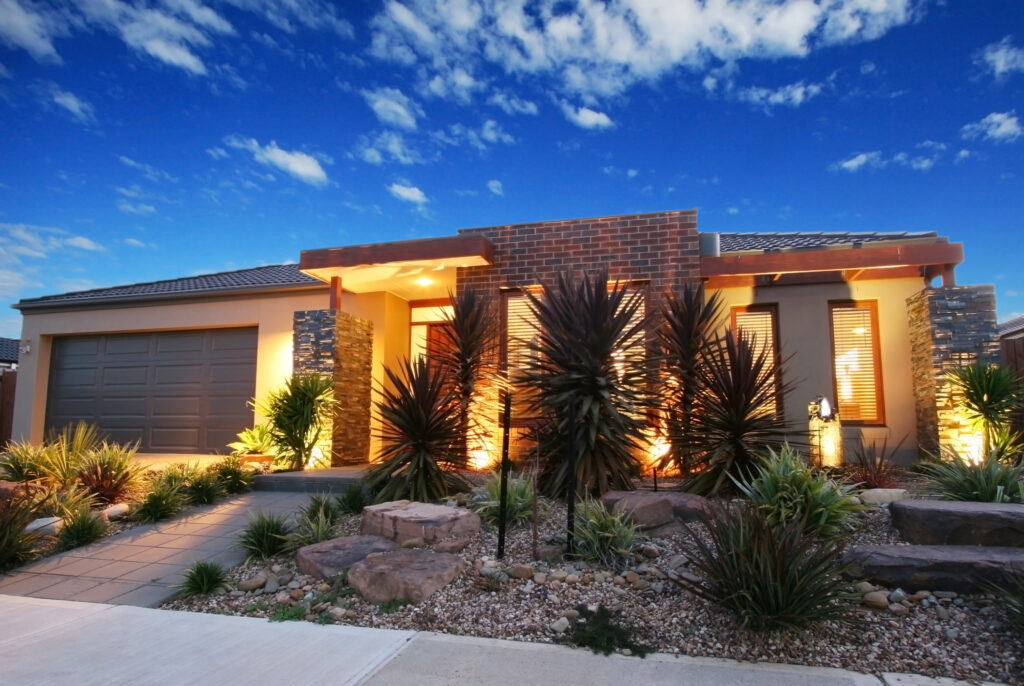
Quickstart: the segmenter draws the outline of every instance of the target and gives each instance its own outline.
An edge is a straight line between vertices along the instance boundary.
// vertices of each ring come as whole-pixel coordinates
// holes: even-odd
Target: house
[[[720,293],[733,326],[754,331],[777,354],[790,359],[785,372],[795,388],[780,407],[797,431],[807,431],[809,403],[820,395],[835,400],[848,452],[857,440],[895,442],[905,436],[902,459],[967,438],[943,379],[948,366],[998,356],[993,287],[956,285],[955,268],[963,259],[963,246],[931,233],[698,233],[695,209],[463,229],[453,236],[302,251],[299,263],[26,299],[14,305],[23,315],[22,340],[29,352],[21,356],[13,435],[38,442],[46,430],[80,418],[95,422],[116,440],[139,441],[143,451],[178,453],[222,451],[238,430],[254,422],[250,398],[262,399],[292,372],[317,371],[334,374],[340,407],[333,440],[335,464],[364,463],[378,452],[371,408],[386,367],[416,353],[430,354],[435,328],[443,324],[448,292],[476,288],[500,307],[506,357],[515,357],[516,337],[528,315],[522,289],[551,280],[558,271],[608,269],[610,278],[644,290],[646,308],[656,308],[664,292],[685,283],[700,283]]]
[[[10,338],[0,337],[0,374],[2,370],[13,369],[17,369],[18,358],[19,354],[19,340]]]

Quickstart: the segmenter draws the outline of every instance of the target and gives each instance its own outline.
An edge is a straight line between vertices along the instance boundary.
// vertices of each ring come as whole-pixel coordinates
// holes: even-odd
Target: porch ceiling
[[[493,263],[494,246],[483,236],[453,236],[310,250],[301,252],[299,267],[302,272],[327,283],[334,277],[340,278],[342,289],[353,293],[390,292],[407,300],[431,299],[444,297],[455,288],[455,276],[457,267],[487,266]]]

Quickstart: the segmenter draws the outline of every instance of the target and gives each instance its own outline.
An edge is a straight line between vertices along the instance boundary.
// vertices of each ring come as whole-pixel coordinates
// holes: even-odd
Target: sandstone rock
[[[425,540],[421,537],[415,537],[404,540],[400,543],[401,547],[406,548],[422,548],[426,546]]]
[[[328,611],[330,615],[334,620],[341,620],[345,619],[347,611],[345,608],[337,607],[333,607]]]
[[[300,589],[293,589],[288,592],[291,599],[295,601],[302,600],[304,596],[304,592]]]
[[[573,573],[567,575],[564,580],[566,584],[573,585],[579,583],[580,579],[578,574]]]
[[[379,536],[361,535],[343,537],[305,546],[299,549],[296,556],[297,566],[300,572],[320,579],[329,579],[350,568],[352,564],[362,560],[372,553],[394,550],[398,547],[393,541]]]
[[[889,607],[889,601],[887,595],[884,591],[874,591],[866,593],[863,597],[863,603],[869,607],[877,609],[885,609]]]
[[[869,593],[876,590],[875,586],[871,583],[862,581],[855,584],[854,589],[857,593],[864,594]]]
[[[393,600],[406,600],[412,603],[419,603],[436,591],[456,578],[467,566],[465,561],[455,555],[420,549],[398,549],[392,551],[372,554],[349,567],[348,581],[367,601],[378,603]]]
[[[867,489],[859,492],[858,496],[861,503],[865,505],[869,505],[878,506],[886,503],[890,503],[906,499],[908,496],[906,489],[901,489],[897,488],[891,489],[879,489]]]
[[[625,577],[625,581],[630,584],[635,585],[640,581],[639,574],[635,571],[631,570],[626,573]]]
[[[465,549],[471,541],[471,538],[457,538],[439,542],[434,547],[435,552],[453,553],[458,553]]]
[[[642,553],[645,558],[650,559],[654,559],[660,557],[660,551],[656,546],[649,544],[642,546]]]
[[[511,567],[510,574],[511,576],[518,579],[528,579],[534,577],[534,571],[532,566],[524,564],[516,564]]]
[[[909,608],[905,605],[901,603],[891,603],[888,608],[891,613],[897,616],[906,616],[909,612]]]
[[[538,546],[538,550],[537,555],[539,560],[550,562],[556,562],[561,560],[564,554],[564,550],[562,546],[557,544],[543,544]]]
[[[107,506],[103,511],[109,521],[118,521],[124,519],[129,514],[130,508],[127,503],[117,503]]]
[[[890,587],[941,588],[964,592],[972,592],[983,589],[988,584],[999,583],[1007,572],[1024,573],[1024,548],[965,546],[880,545],[876,546],[859,546],[848,549],[842,559],[850,565],[848,573],[855,578],[866,578]]]
[[[687,528],[683,523],[676,519],[672,520],[662,525],[646,531],[649,536],[653,538],[668,538],[685,534]]]
[[[425,543],[434,543],[450,537],[470,537],[480,530],[480,517],[470,510],[463,508],[399,500],[366,507],[362,513],[361,533],[365,535],[376,535],[396,541],[404,541],[414,538],[422,538]]]
[[[579,611],[574,609],[569,609],[564,612],[563,615],[564,616],[571,621],[574,621],[579,618]]]
[[[46,517],[37,519],[29,523],[25,530],[28,533],[37,533],[45,535],[55,535],[59,532],[63,525],[63,520],[59,517]]]
[[[267,577],[261,573],[257,575],[241,581],[237,584],[238,590],[245,592],[253,591],[264,587],[267,582]]]
[[[1024,504],[1007,504],[928,500],[904,500],[891,506],[892,523],[909,543],[928,545],[952,545],[1024,547]]]
[[[561,617],[550,625],[551,630],[557,633],[563,633],[569,629],[570,625],[570,620],[564,616]]]
[[[533,575],[533,583],[540,585],[547,583],[547,574],[542,572],[538,572]]]
[[[672,506],[674,517],[678,520],[684,522],[702,522],[707,520],[712,512],[713,507],[707,499],[699,495],[675,491],[667,491],[658,493],[667,499]]]
[[[275,596],[275,600],[277,603],[289,606],[293,604],[293,601],[289,592],[287,591],[279,591]]]
[[[639,529],[653,529],[669,522],[673,519],[673,511],[671,503],[663,494],[646,491],[611,491],[601,496],[601,501],[609,511],[625,514]]]

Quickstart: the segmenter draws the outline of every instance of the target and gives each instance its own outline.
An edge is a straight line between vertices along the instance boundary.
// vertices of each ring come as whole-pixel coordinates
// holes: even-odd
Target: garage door
[[[227,443],[236,440],[236,433],[253,423],[253,410],[248,404],[255,391],[257,328],[246,328],[131,334],[55,337],[52,350],[46,426],[49,430],[82,420],[94,423],[113,440],[126,443],[138,441],[143,452],[198,453],[225,452]]]

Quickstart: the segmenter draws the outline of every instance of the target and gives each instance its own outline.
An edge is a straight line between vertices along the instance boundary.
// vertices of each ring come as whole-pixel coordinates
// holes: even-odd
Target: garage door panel
[[[46,427],[59,427],[82,420],[97,424],[102,432],[119,442],[139,442],[143,452],[225,452],[227,442],[235,440],[235,434],[253,422],[253,410],[248,404],[255,391],[257,332],[256,328],[65,337],[53,340]]]

